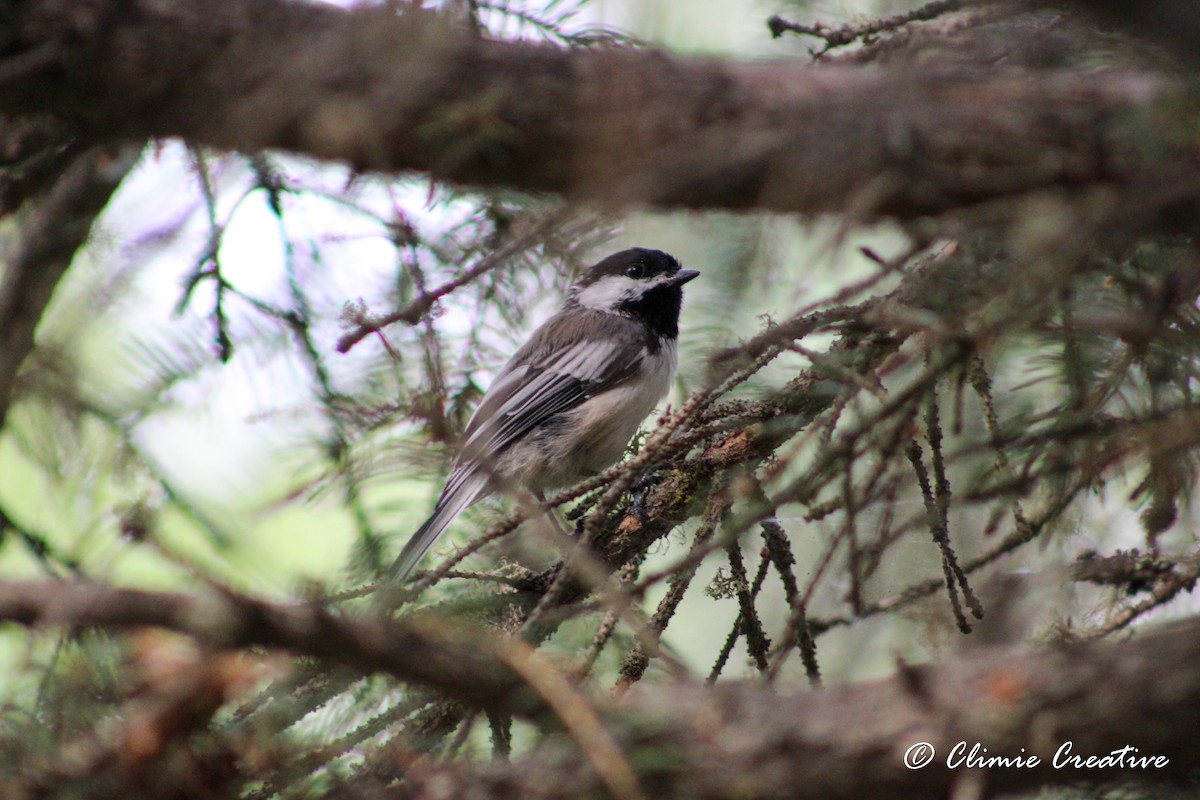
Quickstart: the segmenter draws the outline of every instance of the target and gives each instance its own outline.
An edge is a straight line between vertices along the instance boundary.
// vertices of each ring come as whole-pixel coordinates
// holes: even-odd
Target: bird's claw
[[[650,521],[647,507],[648,493],[654,486],[662,482],[665,477],[659,472],[652,468],[642,473],[633,484],[630,489],[631,501],[630,509],[643,526],[648,525]]]

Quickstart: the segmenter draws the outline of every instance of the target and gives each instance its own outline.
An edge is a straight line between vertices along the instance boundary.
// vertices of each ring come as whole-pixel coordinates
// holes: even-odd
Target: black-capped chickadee
[[[431,516],[407,543],[389,571],[390,578],[403,581],[456,515],[476,501],[498,490],[521,486],[539,497],[545,489],[570,485],[617,462],[639,425],[667,393],[677,369],[677,337],[683,285],[700,274],[683,268],[673,256],[658,250],[635,248],[612,254],[592,267],[570,290],[563,309],[535,331],[495,378],[466,427],[451,473]]]

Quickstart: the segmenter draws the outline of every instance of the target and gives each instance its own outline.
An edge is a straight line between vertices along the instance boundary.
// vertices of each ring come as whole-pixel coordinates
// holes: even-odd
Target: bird
[[[578,482],[618,461],[640,424],[668,393],[678,366],[677,344],[684,285],[700,275],[663,251],[637,247],[614,253],[594,264],[571,286],[561,309],[533,332],[492,381],[464,430],[448,477],[428,520],[410,537],[388,572],[389,581],[403,582],[460,511],[496,491],[524,488],[542,500],[544,491]]]

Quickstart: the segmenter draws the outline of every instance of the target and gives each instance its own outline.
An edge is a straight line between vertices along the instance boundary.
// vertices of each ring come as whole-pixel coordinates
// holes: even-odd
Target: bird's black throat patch
[[[619,311],[641,321],[656,338],[677,338],[679,330],[678,325],[682,303],[683,289],[678,286],[662,286],[645,292],[636,298],[622,302],[618,307]]]

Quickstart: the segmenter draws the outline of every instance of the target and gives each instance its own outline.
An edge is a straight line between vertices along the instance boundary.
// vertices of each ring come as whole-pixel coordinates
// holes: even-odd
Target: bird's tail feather
[[[462,475],[457,481],[453,475],[435,507],[434,512],[409,540],[390,568],[388,574],[388,580],[403,582],[456,516],[463,510],[487,493],[488,474],[475,473]]]

